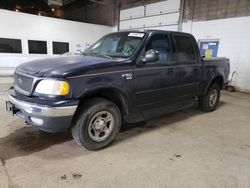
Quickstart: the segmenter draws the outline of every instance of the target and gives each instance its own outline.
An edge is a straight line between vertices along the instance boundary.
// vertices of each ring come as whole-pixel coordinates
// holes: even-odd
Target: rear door
[[[146,63],[144,66],[140,67],[136,66],[134,70],[135,86],[135,93],[134,102],[136,109],[143,109],[150,108],[156,106],[156,107],[162,104],[175,100],[178,96],[175,89],[177,82],[177,73],[174,65],[174,61],[172,61],[172,52],[170,39],[168,33],[164,32],[159,32],[151,35],[145,47],[145,51],[152,49],[156,50],[160,53],[160,57],[159,61],[150,63]]]
[[[173,33],[172,35],[172,39],[174,46],[173,58],[176,62],[177,80],[178,78],[177,86],[178,84],[178,91],[177,91],[182,99],[186,99],[191,98],[197,95],[199,86],[202,76],[202,65],[199,59],[199,54],[197,54],[198,48],[197,50],[195,45],[194,45],[196,41],[195,40],[191,35],[182,33]]]

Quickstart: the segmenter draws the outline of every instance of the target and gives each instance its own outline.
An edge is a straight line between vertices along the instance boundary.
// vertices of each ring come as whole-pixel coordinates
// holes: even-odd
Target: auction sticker
[[[128,37],[129,36],[133,37],[137,37],[141,38],[146,34],[142,33],[129,33]]]

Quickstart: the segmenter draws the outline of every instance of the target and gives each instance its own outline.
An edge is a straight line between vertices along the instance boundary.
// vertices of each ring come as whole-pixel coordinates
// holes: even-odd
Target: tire
[[[119,109],[116,104],[112,102],[102,98],[96,98],[90,100],[82,105],[78,108],[74,118],[73,123],[71,130],[72,135],[76,143],[81,146],[89,150],[96,150],[101,149],[107,146],[115,139],[119,132],[121,127],[122,121],[121,114]]]
[[[217,107],[219,102],[220,96],[220,88],[218,84],[216,83],[212,85],[209,89],[206,95],[204,96],[199,97],[198,104],[199,102],[199,108],[204,111],[206,112],[210,112],[215,110]]]

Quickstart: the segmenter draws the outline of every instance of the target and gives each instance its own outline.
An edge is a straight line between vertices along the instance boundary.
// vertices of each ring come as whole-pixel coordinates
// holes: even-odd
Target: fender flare
[[[102,84],[95,85],[85,89],[79,97],[81,99],[82,99],[89,96],[93,95],[98,92],[111,90],[115,92],[115,93],[119,99],[119,103],[121,104],[116,104],[122,108],[121,110],[126,114],[128,114],[130,112],[131,108],[131,103],[129,102],[129,98],[127,93],[118,86],[111,84],[106,84],[102,83]],[[112,97],[111,100],[112,102]]]
[[[219,83],[222,90],[222,88],[224,83],[224,79],[222,75],[218,74],[212,77],[212,78],[207,85],[205,91],[205,93],[206,95],[209,89],[213,83],[214,82],[216,81],[214,80],[221,79],[222,79],[222,86],[221,83]]]

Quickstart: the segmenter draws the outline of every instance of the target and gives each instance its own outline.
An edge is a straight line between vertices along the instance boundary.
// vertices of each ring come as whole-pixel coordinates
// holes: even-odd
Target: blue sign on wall
[[[201,56],[210,57],[217,57],[218,50],[219,46],[219,41],[217,40],[199,40],[199,44],[200,52]]]

